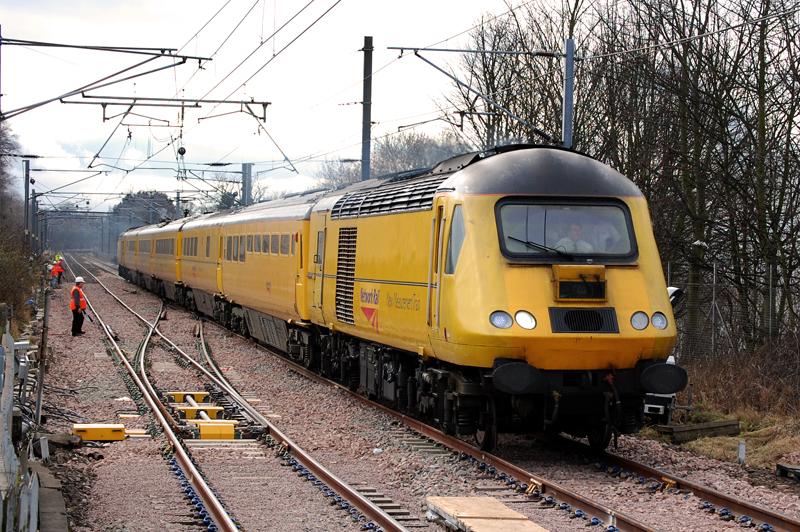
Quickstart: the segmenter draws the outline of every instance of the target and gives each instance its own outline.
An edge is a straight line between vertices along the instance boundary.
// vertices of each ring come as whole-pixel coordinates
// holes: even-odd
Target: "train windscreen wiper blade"
[[[510,235],[507,235],[507,238],[524,244],[532,248],[558,255],[569,260],[574,260],[574,256],[564,251],[554,248],[549,247],[535,242],[519,239],[514,237]]]

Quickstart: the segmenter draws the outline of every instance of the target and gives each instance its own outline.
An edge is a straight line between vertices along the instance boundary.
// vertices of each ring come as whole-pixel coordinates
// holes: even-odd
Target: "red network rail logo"
[[[378,308],[380,297],[380,289],[368,289],[366,290],[362,288],[360,291],[360,302],[362,303],[361,310],[377,334],[379,331]],[[364,304],[374,305],[376,306],[364,306]]]

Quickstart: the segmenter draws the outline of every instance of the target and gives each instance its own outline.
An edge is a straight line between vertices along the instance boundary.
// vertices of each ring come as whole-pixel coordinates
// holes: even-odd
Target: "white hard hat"
[[[75,279],[75,283],[85,283],[84,278],[81,276],[77,276]]]

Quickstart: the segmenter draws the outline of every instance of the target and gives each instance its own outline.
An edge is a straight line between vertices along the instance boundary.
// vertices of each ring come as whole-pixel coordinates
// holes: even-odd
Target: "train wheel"
[[[588,432],[587,436],[590,447],[595,451],[604,451],[608,446],[611,440],[613,433],[613,427],[607,423],[602,423],[591,427]]]
[[[488,398],[486,406],[486,410],[482,413],[478,428],[475,433],[475,438],[477,446],[482,450],[489,452],[493,451],[497,445],[497,419],[494,398]]]

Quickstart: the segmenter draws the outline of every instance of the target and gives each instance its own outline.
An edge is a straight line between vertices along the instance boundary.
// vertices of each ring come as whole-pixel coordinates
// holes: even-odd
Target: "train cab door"
[[[310,262],[309,267],[310,277],[312,277],[311,311],[312,319],[319,323],[325,323],[323,311],[324,274],[326,231],[326,219],[327,217],[325,213],[312,213],[310,228],[309,245],[310,249],[309,252]]]
[[[219,293],[223,293],[223,271],[222,271],[224,247],[224,238],[221,234],[218,237],[217,253],[216,262],[216,278],[217,290]]]
[[[442,277],[444,229],[446,224],[445,203],[442,198],[436,198],[434,204],[434,215],[431,222],[429,266],[428,267],[427,299],[427,320],[431,341],[442,339],[440,309],[442,293]]]

